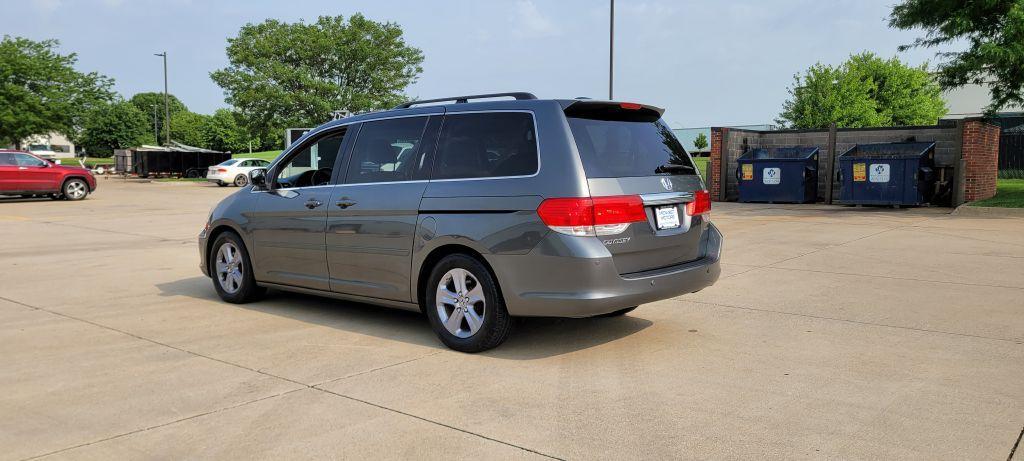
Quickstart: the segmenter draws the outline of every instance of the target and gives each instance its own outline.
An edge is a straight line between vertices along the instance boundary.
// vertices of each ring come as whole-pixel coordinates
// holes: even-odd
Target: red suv
[[[0,195],[19,195],[24,196],[47,195],[55,199],[62,198],[69,200],[81,200],[96,189],[97,183],[90,171],[84,168],[61,166],[26,152],[5,150],[0,150]]]

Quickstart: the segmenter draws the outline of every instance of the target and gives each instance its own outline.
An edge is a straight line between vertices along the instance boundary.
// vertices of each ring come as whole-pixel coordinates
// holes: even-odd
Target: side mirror
[[[254,188],[266,190],[267,188],[267,168],[256,168],[249,172],[250,183],[254,186]]]

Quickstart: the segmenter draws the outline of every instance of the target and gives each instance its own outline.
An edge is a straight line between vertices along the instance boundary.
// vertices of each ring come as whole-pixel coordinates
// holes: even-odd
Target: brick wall
[[[978,120],[968,120],[963,123],[962,142],[962,151],[965,164],[964,200],[968,202],[989,198],[995,195],[998,164],[998,158],[1000,127]]]
[[[728,128],[712,128],[711,133],[711,140],[710,161],[708,175],[708,185],[711,198],[716,201],[720,199],[721,185],[722,140],[724,131],[728,131]]]

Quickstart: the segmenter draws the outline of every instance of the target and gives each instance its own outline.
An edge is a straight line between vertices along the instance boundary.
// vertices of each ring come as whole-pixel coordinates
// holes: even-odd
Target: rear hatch
[[[613,256],[618,273],[626,275],[678,265],[702,258],[702,239],[709,215],[710,200],[694,162],[668,127],[661,119],[662,110],[651,106],[630,103],[579,101],[566,106],[565,111],[587,178],[592,197],[621,196],[639,196],[643,201],[646,220],[634,222],[616,235],[598,235]]]

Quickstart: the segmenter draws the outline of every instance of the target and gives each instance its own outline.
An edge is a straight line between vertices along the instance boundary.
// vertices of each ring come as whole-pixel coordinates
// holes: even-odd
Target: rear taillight
[[[705,214],[711,212],[711,204],[710,193],[706,190],[699,190],[694,193],[694,200],[686,204],[686,213],[691,216],[696,216]]]
[[[611,196],[587,198],[554,198],[544,200],[537,209],[537,213],[543,222],[554,231],[568,235],[581,236],[610,235],[621,233],[633,222],[647,221],[642,199],[638,196],[629,195],[627,196]]]
[[[218,167],[217,172],[221,173],[225,173],[229,170],[223,168],[219,168]]]

